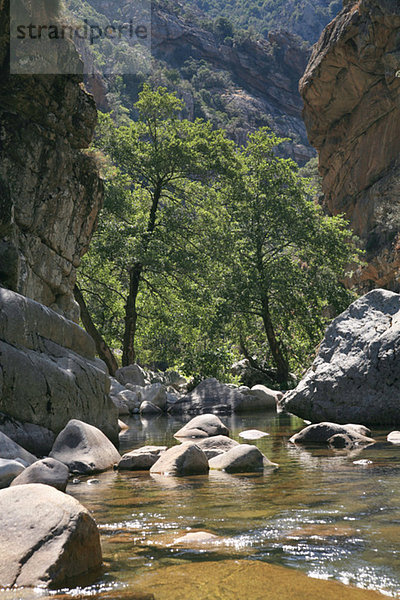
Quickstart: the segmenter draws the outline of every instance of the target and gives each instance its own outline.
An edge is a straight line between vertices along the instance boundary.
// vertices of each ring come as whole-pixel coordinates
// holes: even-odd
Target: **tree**
[[[198,120],[193,123],[179,118],[182,102],[163,88],[153,91],[145,85],[135,106],[139,119],[128,126],[115,127],[109,115],[103,115],[97,144],[113,161],[106,171],[106,191],[105,206],[97,237],[93,244],[93,251],[83,263],[82,283],[83,291],[90,292],[90,281],[96,279],[121,299],[125,305],[122,365],[132,364],[136,359],[135,343],[139,316],[138,305],[142,291],[162,297],[164,286],[188,287],[184,279],[189,280],[205,261],[201,242],[213,219],[217,188],[222,177],[235,177],[236,170],[235,144],[227,139],[222,131],[213,131],[211,124]]]
[[[240,323],[242,344],[246,333],[258,334],[262,331],[268,342],[268,349],[276,370],[276,379],[281,383],[288,382],[290,362],[295,363],[296,351],[303,345],[300,358],[318,343],[329,317],[348,306],[353,296],[341,283],[346,267],[357,260],[358,255],[352,235],[342,217],[329,217],[324,215],[320,207],[310,199],[305,180],[297,176],[297,166],[290,160],[278,159],[275,148],[283,141],[265,128],[249,136],[248,145],[241,150],[242,174],[240,186],[236,181],[234,187],[228,185],[224,192],[229,222],[230,248],[235,249],[227,256],[229,265],[225,294],[231,306],[232,316]]]

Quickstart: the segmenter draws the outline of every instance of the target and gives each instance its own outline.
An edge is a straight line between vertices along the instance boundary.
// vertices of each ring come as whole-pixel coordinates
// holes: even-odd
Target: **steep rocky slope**
[[[0,248],[0,280],[4,286],[49,306],[76,321],[78,314],[72,292],[75,281],[75,271],[81,256],[87,248],[102,200],[102,184],[92,159],[81,151],[90,144],[96,121],[96,108],[93,98],[86,93],[76,77],[62,76],[9,76],[7,45],[8,2],[0,0],[0,16],[3,29],[0,33],[0,187],[1,209]]]
[[[400,266],[400,81],[400,3],[396,0],[355,0],[346,2],[343,10],[325,30],[314,48],[309,64],[300,84],[300,90],[304,100],[304,117],[310,141],[318,150],[326,207],[333,213],[346,213],[357,234],[361,237],[367,251],[368,267],[364,269],[360,277],[362,288],[388,287],[396,291],[400,288],[399,272]]]
[[[96,166],[90,157],[81,151],[89,145],[96,122],[96,108],[93,98],[85,92],[78,78],[70,76],[29,76],[9,75],[8,40],[8,1],[0,0],[0,302],[0,410],[5,414],[25,423],[43,426],[58,434],[70,418],[78,418],[98,426],[114,441],[118,440],[117,412],[109,397],[109,379],[105,365],[95,358],[93,341],[81,328],[70,320],[77,320],[79,315],[73,296],[75,273],[81,256],[88,246],[102,201],[102,185]]]

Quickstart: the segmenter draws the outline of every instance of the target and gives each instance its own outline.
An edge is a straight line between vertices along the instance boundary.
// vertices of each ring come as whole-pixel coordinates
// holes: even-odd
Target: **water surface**
[[[232,475],[211,471],[209,475],[180,478],[157,476],[136,472],[110,472],[90,477],[79,477],[79,483],[70,484],[67,491],[88,508],[100,527],[105,565],[104,573],[92,585],[64,591],[80,599],[96,593],[96,598],[140,598],[136,583],[165,568],[167,573],[184,572],[185,568],[204,570],[208,564],[242,565],[244,561],[257,561],[281,567],[289,567],[314,578],[329,579],[400,598],[400,447],[385,443],[387,431],[373,431],[373,436],[379,443],[366,449],[349,452],[321,448],[307,449],[296,447],[288,442],[289,437],[305,425],[298,418],[272,413],[221,418],[231,429],[232,437],[242,442],[239,433],[246,429],[261,429],[271,435],[253,442],[272,461],[281,465],[276,471],[247,475]],[[179,419],[162,417],[148,420],[137,418],[129,420],[131,428],[121,436],[121,452],[148,444],[172,446],[178,442],[172,436],[183,424]],[[206,531],[218,536],[210,543],[193,545],[184,543],[176,544],[178,538],[195,531]],[[15,594],[2,593],[0,600],[16,599]],[[243,587],[248,578],[242,574]]]

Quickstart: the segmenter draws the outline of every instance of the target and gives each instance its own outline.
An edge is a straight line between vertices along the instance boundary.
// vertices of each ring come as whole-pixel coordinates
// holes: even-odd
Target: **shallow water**
[[[302,449],[288,443],[289,436],[304,426],[300,419],[272,413],[221,418],[230,427],[232,437],[243,442],[238,434],[245,429],[261,429],[271,435],[253,442],[270,460],[280,464],[279,470],[252,475],[231,475],[211,471],[208,476],[177,478],[151,476],[147,473],[111,472],[79,479],[79,483],[69,485],[67,491],[83,503],[93,514],[101,530],[105,570],[92,585],[62,591],[77,598],[148,598],[136,585],[153,573],[176,573],[170,567],[179,566],[181,574],[187,566],[197,562],[199,572],[208,565],[222,561],[234,570],[245,561],[259,561],[283,567],[290,567],[316,578],[331,579],[400,598],[400,447],[385,443],[387,431],[373,431],[373,437],[380,443],[365,449],[351,452],[322,449]],[[121,436],[121,452],[147,444],[168,445],[179,443],[172,437],[183,422],[172,418],[142,420],[138,418],[129,420],[131,428]],[[208,531],[218,536],[211,543],[193,545],[175,544],[176,540],[190,531]],[[0,599],[33,598],[33,593],[0,593]],[[244,595],[236,596],[256,600],[256,592]],[[247,580],[243,570],[241,576],[244,587]]]

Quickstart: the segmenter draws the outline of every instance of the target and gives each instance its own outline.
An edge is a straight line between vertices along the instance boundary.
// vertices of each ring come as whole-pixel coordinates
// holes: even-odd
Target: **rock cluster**
[[[361,282],[367,290],[373,287],[390,287],[395,291],[399,291],[398,276],[400,265],[400,247],[398,243],[400,231],[400,101],[400,48],[399,44],[400,22],[400,4],[395,0],[348,0],[341,13],[326,27],[314,49],[310,61],[300,84],[300,91],[304,101],[304,118],[310,142],[317,148],[319,155],[319,169],[322,176],[326,207],[332,214],[345,213],[355,231],[363,240],[369,264],[361,273]]]

